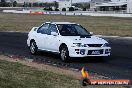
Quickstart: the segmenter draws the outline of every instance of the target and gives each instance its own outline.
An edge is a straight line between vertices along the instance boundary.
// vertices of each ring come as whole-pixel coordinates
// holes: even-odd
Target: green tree
[[[59,5],[57,1],[54,1],[54,5],[56,9],[57,7],[58,9]]]
[[[0,5],[2,7],[6,7],[6,1],[5,0],[1,0]]]
[[[13,3],[13,7],[16,7],[17,6],[17,2],[15,0]]]

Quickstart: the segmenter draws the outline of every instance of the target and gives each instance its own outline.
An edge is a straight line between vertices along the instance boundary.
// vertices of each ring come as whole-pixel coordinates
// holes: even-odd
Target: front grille
[[[89,47],[101,47],[103,45],[101,44],[88,44]]]

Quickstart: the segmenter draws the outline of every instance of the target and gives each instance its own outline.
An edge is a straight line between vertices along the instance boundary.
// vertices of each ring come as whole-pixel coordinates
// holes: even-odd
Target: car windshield
[[[84,28],[80,25],[74,24],[59,24],[57,25],[60,33],[60,35],[65,36],[91,36],[89,32]]]

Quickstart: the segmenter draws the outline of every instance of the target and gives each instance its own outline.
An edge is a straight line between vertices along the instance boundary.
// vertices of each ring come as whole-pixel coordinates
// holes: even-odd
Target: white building
[[[132,0],[128,0],[127,5],[127,13],[132,13]]]
[[[97,8],[101,11],[121,11],[126,10],[127,6],[127,1],[123,2],[114,2],[104,3],[96,5],[95,4],[96,8]]]
[[[118,7],[119,10],[117,11],[125,11],[127,13],[132,13],[132,0],[122,0],[124,1],[111,2],[107,3],[103,3],[95,5],[96,7],[97,8],[101,8],[99,9],[102,11],[106,10],[104,11],[116,11]],[[103,10],[100,9],[105,9]]]
[[[90,3],[90,9],[95,9],[97,7],[95,6],[99,4],[111,2],[111,0],[91,0]]]
[[[61,12],[63,8],[67,8],[65,9],[68,10],[68,8],[72,6],[72,0],[59,0],[59,8]]]

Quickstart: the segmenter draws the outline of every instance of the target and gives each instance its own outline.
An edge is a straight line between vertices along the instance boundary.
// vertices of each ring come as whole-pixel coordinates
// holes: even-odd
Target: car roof
[[[75,24],[77,23],[67,22],[47,22],[45,23],[57,24]]]

